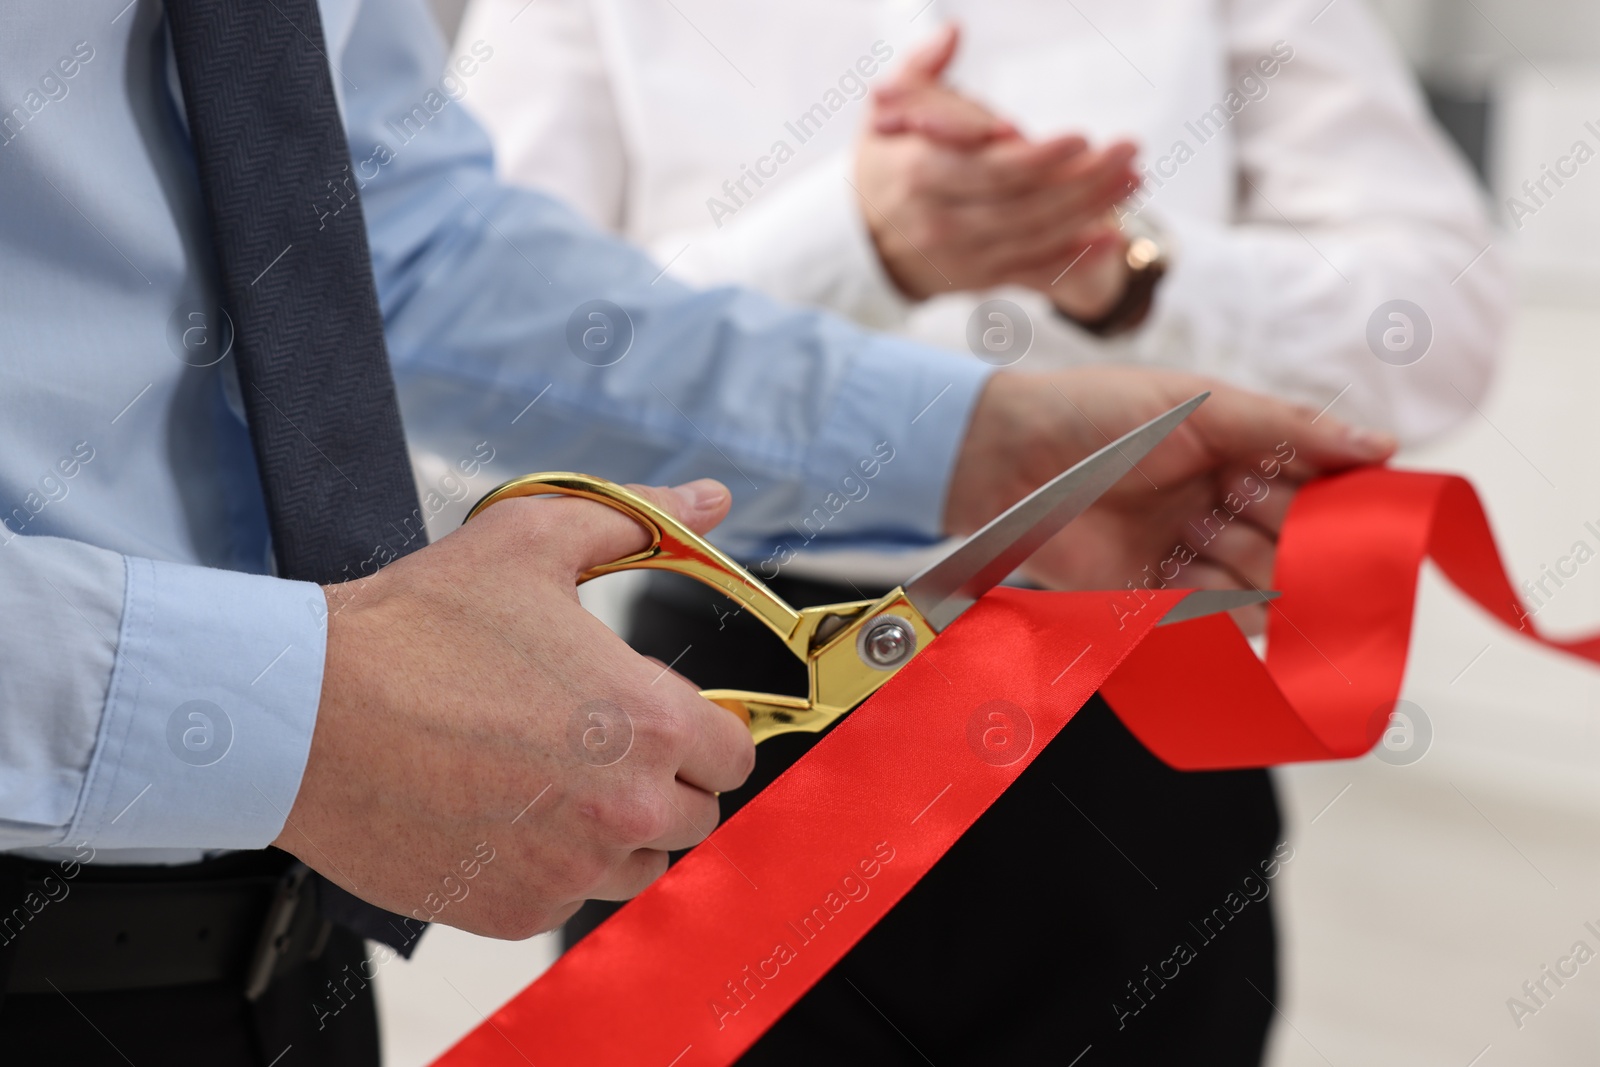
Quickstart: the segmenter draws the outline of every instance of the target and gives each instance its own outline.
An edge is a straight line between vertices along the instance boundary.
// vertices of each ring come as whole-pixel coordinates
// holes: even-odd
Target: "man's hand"
[[[1089,322],[1107,313],[1119,300],[1127,280],[1126,240],[1109,216],[1110,211],[1138,186],[1131,164],[1137,148],[1126,141],[1093,150],[1077,135],[1036,142],[1024,139],[1012,125],[940,81],[959,40],[953,25],[910,59],[894,80],[874,93],[873,113],[857,147],[856,183],[864,218],[886,270],[907,295],[920,300],[944,292],[1017,284],[1037,289],[1075,318]]]
[[[742,784],[755,757],[748,730],[736,717],[704,700],[680,677],[636,654],[579,605],[574,584],[582,570],[643,549],[647,537],[636,523],[609,507],[575,498],[503,500],[448,536],[364,580],[325,588],[329,611],[326,666],[320,708],[304,780],[277,845],[360,897],[399,913],[498,937],[521,938],[559,926],[586,898],[627,899],[665,871],[668,851],[698,844],[719,821],[716,793]],[[718,482],[698,482],[675,490],[638,489],[693,529],[706,532],[726,515],[730,495]]]
[[[1321,473],[1385,460],[1397,445],[1388,435],[1352,428],[1316,412],[1197,377],[1129,368],[1091,367],[1041,375],[997,372],[982,393],[954,472],[945,515],[948,533],[967,533],[1088,454],[1193,395],[1209,389],[1213,395],[1096,504],[1032,557],[1026,569],[1033,578],[1054,588],[1180,588],[1270,588],[1277,534],[1298,484]],[[1253,608],[1240,620],[1248,626],[1264,623],[1266,608]]]

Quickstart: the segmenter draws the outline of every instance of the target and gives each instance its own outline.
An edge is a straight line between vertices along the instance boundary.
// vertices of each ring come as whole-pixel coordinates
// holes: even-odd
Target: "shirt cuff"
[[[280,833],[299,787],[308,754],[320,697],[325,647],[326,601],[315,584],[128,557],[123,615],[116,662],[79,809],[67,839],[105,849],[138,848],[244,849],[265,847]]]
[[[834,404],[807,462],[806,481],[813,486],[817,505],[836,519],[829,522],[826,534],[904,542],[908,530],[929,540],[943,535],[943,516],[952,471],[978,398],[994,368],[981,361],[888,336],[872,336],[855,355],[843,377]]]

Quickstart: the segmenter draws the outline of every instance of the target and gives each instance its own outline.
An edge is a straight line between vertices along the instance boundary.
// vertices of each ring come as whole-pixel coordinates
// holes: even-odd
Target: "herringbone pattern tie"
[[[362,212],[348,171],[350,156],[336,101],[316,0],[167,0],[166,5],[202,194],[220,272],[222,304],[234,322],[234,352],[281,576],[325,584],[355,578],[426,543],[382,330]],[[335,918],[365,935],[393,943],[407,936],[386,913],[324,886],[318,890]]]
[[[221,273],[222,303],[234,321],[237,365],[282,576],[325,583],[359,577],[361,564],[386,562],[380,543],[401,553],[420,546],[419,505],[406,451],[372,275],[362,211],[349,175],[350,154],[336,104],[316,0],[166,0],[202,193]]]

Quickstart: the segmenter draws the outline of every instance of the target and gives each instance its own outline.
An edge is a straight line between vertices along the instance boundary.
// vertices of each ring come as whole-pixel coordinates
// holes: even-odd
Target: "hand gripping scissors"
[[[1184,420],[1209,394],[1201,393],[1104,447],[1033,491],[904,584],[878,599],[794,609],[724,553],[640,496],[617,484],[583,474],[556,472],[530,474],[502,484],[483,497],[468,514],[467,521],[496,502],[513,497],[559,494],[600,501],[638,521],[651,536],[651,544],[639,553],[585,571],[579,582],[626,569],[660,569],[687,575],[729,596],[773,631],[808,668],[809,695],[805,698],[727,689],[703,690],[700,695],[742,717],[757,743],[782,732],[818,732],[863,702],[962,614],[1095,501]],[[1192,591],[1162,619],[1165,625],[1269,600],[1278,594],[1251,590]]]

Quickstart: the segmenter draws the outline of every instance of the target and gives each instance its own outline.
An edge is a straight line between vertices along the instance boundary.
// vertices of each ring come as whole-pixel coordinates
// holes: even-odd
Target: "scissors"
[[[469,512],[466,522],[501,499],[552,494],[576,496],[606,504],[638,521],[653,538],[647,549],[583,572],[579,582],[626,569],[660,569],[687,575],[729,596],[773,631],[808,668],[809,694],[806,698],[728,689],[703,690],[701,695],[745,720],[756,743],[781,733],[820,731],[864,701],[959,617],[1125,475],[1210,395],[1202,393],[1117,439],[1033,491],[905,583],[880,598],[795,609],[724,553],[640,496],[618,484],[587,475],[564,472],[535,473],[506,482],[485,495]],[[1162,626],[1273,599],[1276,591],[1192,591],[1164,617]]]

